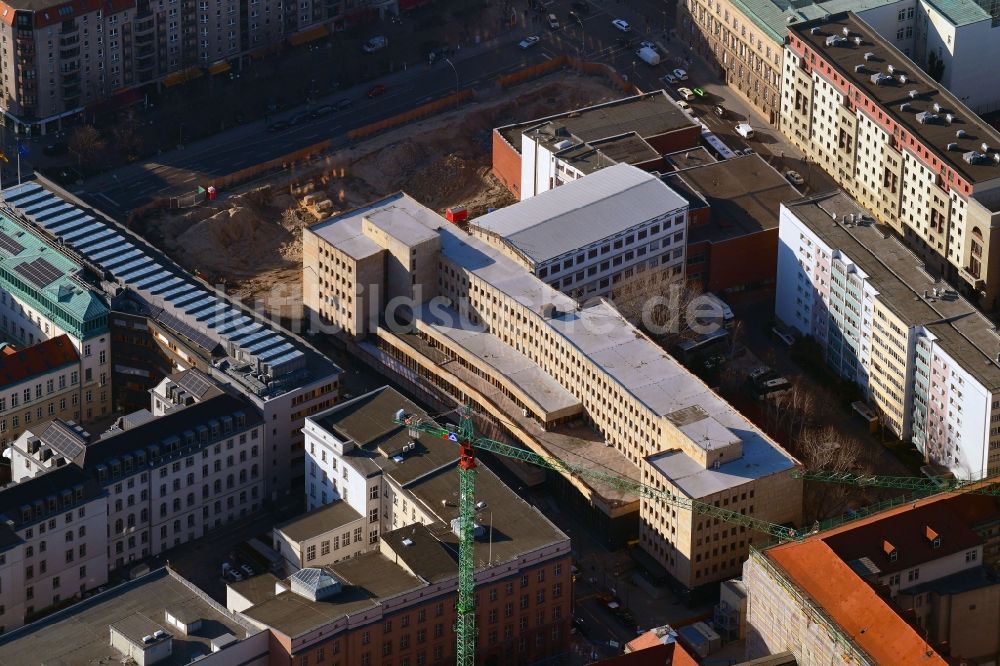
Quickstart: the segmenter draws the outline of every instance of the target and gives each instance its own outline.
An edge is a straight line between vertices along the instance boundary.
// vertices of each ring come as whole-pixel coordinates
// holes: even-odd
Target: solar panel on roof
[[[245,348],[256,340],[258,340],[272,333],[269,329],[263,328],[261,330],[246,337],[237,343],[240,348]]]
[[[38,222],[42,223],[46,220],[58,215],[64,214],[68,211],[78,210],[76,208],[67,203],[64,202],[60,205],[56,205],[47,209],[42,213],[36,216]]]
[[[210,379],[200,372],[186,372],[178,378],[177,383],[180,387],[188,391],[197,395],[202,395],[214,385]]]
[[[78,249],[82,249],[91,247],[98,243],[103,243],[111,238],[115,238],[118,236],[114,232],[106,227],[102,227],[101,229],[96,230],[85,238],[80,240],[77,244]]]
[[[122,245],[120,244],[110,248],[93,253],[91,257],[93,260],[101,263],[120,258],[124,259],[129,252],[133,253],[128,256],[134,256],[137,251],[131,244],[127,244]]]
[[[251,319],[245,316],[241,316],[238,318],[227,322],[216,327],[216,331],[220,334],[224,335],[241,328],[252,321]]]
[[[150,293],[154,295],[158,295],[168,291],[168,290],[172,290],[183,283],[181,279],[165,271],[166,274],[171,278],[165,282],[156,286],[155,288],[150,289]]]
[[[38,258],[33,261],[22,263],[16,266],[14,270],[24,277],[38,288],[43,288],[61,276],[63,273],[46,260],[42,258]]]
[[[133,269],[151,262],[149,258],[143,254],[139,253],[141,255],[125,262],[116,261],[114,266],[109,262],[105,265],[116,274],[123,274]]]
[[[63,225],[89,219],[89,216],[87,216],[77,209],[73,209],[49,219],[43,222],[43,226],[51,230],[57,229]]]
[[[15,199],[33,191],[40,190],[41,186],[36,182],[32,181],[19,185],[10,187],[4,191],[4,197],[10,200]]]
[[[277,358],[295,348],[290,343],[286,343],[276,348],[269,349],[257,355],[261,360],[267,361],[271,359]]]
[[[200,300],[196,301],[187,306],[184,306],[186,314],[190,314],[199,310],[201,310],[218,302],[216,298],[212,296],[205,296]]]
[[[59,227],[52,228],[52,232],[58,236],[63,237],[76,231],[77,230],[85,228],[93,224],[92,218],[88,218],[76,219],[69,221],[58,226]]]
[[[155,263],[151,263],[142,267],[124,272],[120,272],[118,276],[132,284],[142,278],[160,270],[159,265]]]
[[[197,288],[192,285],[186,283],[159,294],[163,299],[172,302],[193,290],[197,290]]]
[[[234,342],[234,344],[238,344],[240,340],[264,330],[260,323],[253,323],[252,325],[242,328],[235,332],[230,333],[228,336],[230,340]]]
[[[10,236],[4,232],[0,231],[0,247],[13,255],[17,255],[24,250],[23,246]]]
[[[186,292],[181,296],[169,299],[174,306],[178,307],[183,307],[192,302],[202,299],[205,296],[205,292],[201,289],[195,287],[192,291]]]
[[[185,322],[173,316],[161,314],[157,319],[162,325],[187,338],[205,349],[211,350],[218,346],[217,340],[196,329]]]
[[[145,289],[162,283],[169,282],[171,274],[165,271],[161,270],[156,273],[145,277],[140,280],[135,281],[134,286],[139,289]]]
[[[243,318],[241,314],[229,307],[227,310],[208,322],[209,327],[215,328],[217,332],[221,332],[221,327],[227,327]]]
[[[278,367],[303,355],[301,351],[297,350],[293,350],[293,351],[266,362],[272,367]]]
[[[276,346],[282,344],[283,340],[280,336],[275,334],[263,339],[246,348],[246,351],[256,356],[268,349]]]
[[[111,246],[117,247],[119,243],[119,239],[116,237],[111,238],[105,238],[95,245],[86,249],[85,251],[88,255],[92,256],[104,249],[110,248]]]
[[[90,236],[106,228],[104,226],[95,222],[68,233],[64,233],[62,236],[65,242],[72,244],[74,244],[77,240],[84,241]]]
[[[53,424],[44,432],[43,439],[46,444],[58,451],[60,455],[70,460],[74,459],[77,456],[85,449],[85,445],[75,437],[68,433],[60,427]]]

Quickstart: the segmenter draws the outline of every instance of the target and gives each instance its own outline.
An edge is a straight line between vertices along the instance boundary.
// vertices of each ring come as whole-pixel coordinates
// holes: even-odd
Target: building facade
[[[113,3],[83,2],[4,3],[0,27],[0,44],[4,46],[1,64],[4,114],[17,133],[44,134],[62,128],[62,120],[124,91],[147,85],[175,86],[200,76],[222,73],[253,52],[275,47],[288,39],[294,44],[312,40],[369,16],[395,9],[395,0],[361,0],[357,2],[323,2],[319,0],[304,0],[291,4],[273,0],[199,0],[117,0]]]
[[[462,232],[405,195],[400,194],[310,227],[306,235],[324,261],[304,267],[304,299],[307,308],[323,307],[320,314],[357,337],[373,335],[378,343],[372,354],[416,383],[429,385],[459,401],[471,400],[520,444],[545,455],[565,455],[567,440],[547,440],[555,430],[588,451],[581,464],[594,454],[618,474],[701,501],[735,503],[751,514],[777,523],[798,521],[801,509],[801,485],[790,476],[797,462],[630,324],[605,301],[584,306],[557,291],[490,246]],[[690,589],[736,572],[752,536],[743,529],[714,525],[691,513],[573,477],[564,480],[587,498],[596,520],[612,521],[639,509],[641,543],[673,577]],[[381,247],[366,226],[387,227],[419,244],[437,243],[441,250],[428,263],[437,269],[419,301],[408,304],[412,324],[405,330],[373,319],[356,328],[351,318],[326,305],[338,303],[332,284],[356,294],[383,293],[395,256],[362,285],[359,260],[381,266]],[[572,429],[558,431],[565,424],[586,425],[587,436],[572,436]],[[715,529],[725,543],[714,544]],[[740,483],[730,483],[737,468]]]
[[[469,227],[470,233],[499,250],[552,287],[579,299],[609,296],[618,283],[648,269],[658,269],[682,281],[688,221],[688,202],[657,177],[628,164],[618,164],[590,174],[573,182],[473,220]]]
[[[931,271],[946,278],[988,310],[1000,304],[1000,241],[993,233],[1000,210],[1000,135],[855,16],[848,13],[793,26],[785,55],[782,90],[781,129],[811,160],[822,163],[843,188],[913,248]]]
[[[914,663],[942,665],[960,660],[978,665],[991,662],[1000,648],[1000,635],[994,629],[1000,619],[1000,585],[988,574],[983,557],[989,524],[997,523],[997,508],[990,498],[949,494],[902,506],[792,543],[753,551],[744,567],[743,580],[748,594],[747,655],[750,659],[789,650],[800,664],[852,663],[857,664]]]
[[[104,288],[114,310],[130,317],[132,331],[141,317],[149,329],[141,344],[154,346],[159,362],[146,367],[146,371],[167,364],[174,372],[197,368],[218,383],[230,385],[254,404],[269,426],[262,430],[263,442],[265,495],[272,500],[288,492],[293,479],[303,471],[302,425],[305,417],[333,405],[338,393],[340,369],[306,342],[195,279],[149,244],[92,210],[83,208],[67,193],[45,188],[34,181],[4,190],[4,198],[18,225],[48,240],[47,247],[75,253]],[[92,381],[94,390],[84,386],[83,399],[84,422],[88,417],[87,398],[110,397],[110,388],[101,389],[100,381],[108,381],[111,369],[104,346],[109,342],[107,307],[101,306],[97,339],[80,344],[85,384]],[[115,370],[126,382],[134,381],[133,368],[123,361]],[[78,285],[64,297],[82,298]]]
[[[779,320],[818,343],[828,364],[842,377],[858,384],[885,426],[899,438],[911,440],[928,461],[947,467],[960,478],[974,479],[1000,472],[1000,349],[1000,339],[992,323],[949,286],[925,273],[918,259],[899,242],[874,226],[873,218],[841,192],[782,205],[775,314]]]

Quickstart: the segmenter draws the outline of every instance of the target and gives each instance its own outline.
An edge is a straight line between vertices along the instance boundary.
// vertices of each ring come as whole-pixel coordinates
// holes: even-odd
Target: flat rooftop
[[[343,582],[342,592],[324,600],[313,601],[288,590],[243,611],[243,615],[282,634],[294,638],[335,621],[339,618],[376,608],[380,600],[391,598],[403,593],[426,587],[427,584],[377,552],[371,552],[321,568]]]
[[[893,121],[907,130],[933,153],[935,158],[973,184],[1000,178],[1000,164],[992,158],[1000,153],[1000,134],[973,112],[853,13],[849,12],[790,26],[789,32],[831,65],[834,70],[852,86],[880,105],[882,111]],[[962,156],[970,151],[980,151],[983,143],[989,144],[989,154],[984,163],[971,164]],[[877,73],[886,74],[890,65],[895,69],[883,85],[876,85],[871,78]],[[917,116],[925,111],[938,117],[936,122],[920,123]],[[838,43],[827,46],[827,39],[836,37]],[[961,139],[955,134],[959,130],[964,130],[967,136]],[[945,114],[953,114],[953,119],[949,124],[945,119]],[[908,110],[899,110],[902,103],[910,104]],[[906,83],[899,82],[899,75],[906,75]],[[909,93],[915,90],[919,95],[913,99]],[[940,104],[940,112],[935,112],[934,103]],[[855,44],[855,37],[861,37],[861,44]],[[958,147],[949,151],[948,146],[953,143]],[[864,57],[866,53],[874,54],[867,61]],[[850,37],[843,36],[845,28]]]
[[[627,164],[619,164],[601,170],[475,219],[471,224],[498,236],[536,264],[547,262],[610,237],[655,218],[686,207],[687,201],[654,175]]]
[[[704,146],[697,146],[690,149],[667,154],[664,158],[675,170],[679,170],[697,166],[701,166],[714,163],[718,161]]]
[[[214,370],[241,386],[247,394],[266,399],[341,373],[337,366],[302,340],[194,278],[148,242],[73,198],[31,181],[2,190],[2,199],[18,216],[85,261],[113,284],[131,297],[147,306],[143,314],[165,322],[167,326],[206,351]],[[254,374],[267,374],[271,383],[261,382]],[[227,370],[218,370],[214,362],[224,360]]]
[[[559,383],[525,355],[507,344],[481,326],[472,323],[451,308],[432,307],[426,305],[413,314],[424,326],[493,368],[497,375],[503,377],[533,400],[546,415],[582,411],[582,403]]]
[[[332,433],[341,441],[351,441],[357,446],[344,456],[345,460],[367,475],[373,475],[380,471],[390,476],[403,486],[433,471],[458,461],[458,446],[423,435],[413,438],[406,427],[394,423],[394,416],[400,408],[408,414],[427,415],[421,408],[391,387],[385,386],[307,418]],[[397,462],[392,455],[412,440],[418,446],[408,452]]]
[[[938,344],[980,382],[990,390],[1000,389],[1000,337],[995,330],[993,323],[949,285],[926,272],[920,259],[894,236],[874,223],[874,217],[844,192],[835,191],[783,204],[828,246],[838,250],[859,268],[878,292],[881,301],[901,319],[912,326],[924,326],[936,336]],[[864,220],[862,224],[847,225],[843,221],[853,215],[855,220]],[[831,221],[835,215],[839,223]]]
[[[350,506],[348,502],[340,500],[328,504],[274,527],[294,542],[300,542],[315,537],[361,518],[360,514]]]
[[[556,141],[572,138],[575,143],[590,143],[631,133],[645,139],[696,125],[662,90],[650,92],[529,121],[500,127],[496,129],[516,150],[521,151],[521,135],[529,131],[536,140],[548,141],[558,136]]]
[[[796,465],[794,459],[698,378],[624,319],[616,309],[604,300],[584,307],[575,300],[553,288],[489,245],[446,222],[438,215],[404,193],[399,193],[367,206],[365,211],[380,207],[408,207],[412,218],[421,221],[439,233],[443,257],[542,317],[554,334],[562,337],[583,355],[588,357],[614,381],[657,416],[668,417],[681,410],[697,408],[705,419],[712,419],[740,438],[745,455],[751,455],[754,447],[772,447],[786,460],[785,470]],[[320,235],[343,220],[357,220],[356,211],[313,226],[312,230]],[[725,434],[723,442],[701,437],[691,442],[708,451],[728,445],[732,434]],[[713,427],[705,432],[720,432]]]
[[[660,154],[644,139],[634,132],[619,136],[587,143],[575,143],[570,147],[559,150],[555,153],[561,160],[584,174],[589,174],[618,163],[631,164],[642,164],[659,158]],[[551,147],[556,148],[554,140]]]
[[[800,198],[802,194],[759,155],[753,154],[685,169],[663,176],[663,180],[675,190],[682,192],[687,188],[696,193],[710,208],[709,223],[689,226],[688,243],[708,242],[715,243],[774,229],[779,225],[779,208],[781,203]]]
[[[929,650],[922,633],[901,617],[879,592],[854,572],[849,563],[861,554],[872,552],[873,559],[880,564],[890,564],[882,549],[882,541],[895,539],[901,557],[907,552],[907,546],[923,542],[925,549],[923,561],[942,556],[933,550],[925,535],[928,524],[943,534],[950,524],[959,524],[963,530],[971,530],[975,524],[1000,517],[996,498],[965,493],[942,493],[929,498],[915,501],[809,537],[801,542],[790,542],[764,550],[761,555],[776,566],[780,573],[818,606],[840,631],[842,637],[853,644],[879,664],[930,664],[944,666],[947,662],[933,649]],[[901,530],[909,531],[910,535],[904,543]],[[909,559],[911,567],[922,558]],[[942,548],[948,542],[942,537]]]
[[[211,653],[211,640],[228,633],[241,640],[257,631],[219,607],[211,605],[192,591],[187,584],[166,569],[159,569],[143,577],[89,598],[53,615],[0,636],[0,664],[61,664],[67,666],[89,666],[100,663],[120,663],[123,656],[109,645],[109,626],[122,622],[128,627],[139,621],[163,626],[174,638],[172,655],[158,664],[180,666]],[[164,610],[183,606],[202,618],[202,628],[192,634],[182,636],[165,622]]]

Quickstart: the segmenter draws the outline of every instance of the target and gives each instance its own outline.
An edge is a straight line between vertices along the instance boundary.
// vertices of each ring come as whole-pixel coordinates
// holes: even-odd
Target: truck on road
[[[661,57],[655,49],[645,46],[636,51],[636,55],[646,63],[652,66],[658,65],[661,61]]]

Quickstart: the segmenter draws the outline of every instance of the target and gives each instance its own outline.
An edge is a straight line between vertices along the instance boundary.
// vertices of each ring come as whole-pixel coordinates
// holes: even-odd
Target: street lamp
[[[444,58],[444,60],[452,69],[454,73],[455,78],[456,92],[456,96],[459,92],[460,87],[459,80],[459,75],[456,67],[453,63],[449,58]]]

